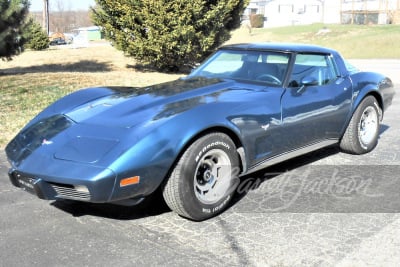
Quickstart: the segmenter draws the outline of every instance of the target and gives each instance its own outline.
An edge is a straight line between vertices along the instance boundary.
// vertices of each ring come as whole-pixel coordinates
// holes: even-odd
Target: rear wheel
[[[163,190],[163,196],[168,206],[174,211],[180,215],[195,220],[203,220],[212,217],[221,212],[226,208],[233,195],[235,189],[239,182],[237,174],[239,173],[239,160],[235,145],[231,139],[226,135],[222,133],[210,133],[195,141],[183,154],[171,174]]]
[[[340,146],[343,151],[354,154],[361,154],[369,152],[377,145],[378,137],[379,133],[380,119],[380,109],[378,104],[376,100],[373,96],[368,96],[363,100],[357,108],[353,115],[349,124],[344,134],[340,143]]]

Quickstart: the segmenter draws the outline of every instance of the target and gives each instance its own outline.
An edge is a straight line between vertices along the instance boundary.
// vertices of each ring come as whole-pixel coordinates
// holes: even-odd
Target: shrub
[[[240,26],[240,16],[249,1],[227,0],[222,1],[214,0],[209,1],[199,0],[170,0],[166,1],[162,0],[117,0],[113,1],[105,0],[96,0],[97,6],[92,9],[92,18],[96,25],[102,26],[106,38],[112,41],[117,48],[134,57],[138,62],[150,65],[160,70],[167,71],[185,71],[193,65],[206,57],[219,46],[230,38],[230,31]]]
[[[260,14],[252,14],[250,17],[250,21],[252,29],[253,28],[263,28],[264,26],[264,15]]]
[[[49,46],[49,38],[40,25],[31,18],[30,18],[27,24],[27,26],[25,30],[24,37],[26,40],[25,48],[29,48],[35,50],[43,50],[48,48]]]
[[[29,0],[8,0],[6,1],[0,1],[0,58],[10,60],[12,56],[16,55],[22,51],[22,47],[25,40],[21,37],[24,26],[24,22],[28,12],[29,4]]]

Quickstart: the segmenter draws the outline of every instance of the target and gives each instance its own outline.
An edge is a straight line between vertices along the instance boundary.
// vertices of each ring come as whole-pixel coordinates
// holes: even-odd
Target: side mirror
[[[311,76],[307,76],[302,79],[301,78],[301,83],[300,88],[295,91],[299,94],[303,93],[305,90],[307,86],[308,86],[318,85],[318,81],[317,78]]]
[[[311,76],[306,76],[301,80],[301,84],[299,89],[297,89],[296,93],[300,94],[304,91],[307,86],[314,86],[319,84],[317,79],[315,77]]]
[[[313,86],[318,85],[318,81],[315,77],[311,76],[308,76],[304,77],[301,81],[301,86]]]

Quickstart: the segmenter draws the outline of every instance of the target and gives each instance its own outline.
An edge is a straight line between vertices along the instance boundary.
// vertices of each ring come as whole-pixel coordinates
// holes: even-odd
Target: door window
[[[297,54],[290,78],[289,83],[289,87],[301,87],[303,78],[314,78],[319,86],[329,84],[335,81],[338,76],[338,74],[331,56],[327,55],[307,54]]]

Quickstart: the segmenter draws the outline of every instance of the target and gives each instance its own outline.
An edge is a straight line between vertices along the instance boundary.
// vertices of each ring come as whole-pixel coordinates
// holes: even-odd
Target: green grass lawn
[[[400,43],[400,25],[338,25],[334,24],[330,25],[316,24],[311,25],[306,25],[286,27],[271,28],[253,29],[250,35],[246,29],[242,28],[235,31],[229,43],[256,42],[293,42],[319,45],[329,47],[338,50],[344,57],[355,59],[382,58],[400,58],[400,49],[398,44]],[[323,32],[324,27],[329,31]]]
[[[0,124],[1,128],[0,141],[0,148],[4,146],[21,128],[25,124],[36,114],[37,114],[45,107],[59,98],[73,91],[68,85],[65,86],[56,82],[53,84],[49,84],[45,82],[40,78],[36,79],[30,75],[18,75],[10,77],[0,77]]]
[[[109,46],[78,49],[53,49],[38,52],[28,51],[8,62],[0,61],[0,148],[4,148],[5,144],[32,118],[44,108],[57,99],[80,88],[103,85],[140,86],[144,86],[175,79],[181,75],[167,74],[155,72],[142,72],[131,67],[134,62],[131,58],[124,57],[122,53]],[[372,26],[354,25],[329,25],[315,24],[306,26],[296,26],[276,28],[253,29],[251,35],[246,28],[241,28],[233,32],[231,40],[227,43],[260,42],[294,42],[315,44],[330,47],[336,49],[345,57],[354,59],[375,58],[400,58],[400,50],[397,46],[400,42],[400,25],[376,25]],[[325,26],[329,31],[324,34],[318,34]]]

